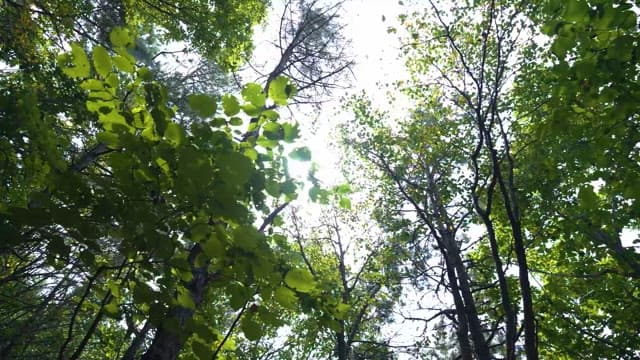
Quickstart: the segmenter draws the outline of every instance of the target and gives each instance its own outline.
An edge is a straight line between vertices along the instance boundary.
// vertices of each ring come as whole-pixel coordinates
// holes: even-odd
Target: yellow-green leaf
[[[308,293],[315,288],[315,284],[313,276],[308,270],[304,269],[291,269],[285,276],[284,280],[287,285],[292,288],[300,292]]]
[[[110,74],[112,65],[110,56],[106,49],[99,45],[93,48],[93,61],[96,71],[101,77],[105,78]]]

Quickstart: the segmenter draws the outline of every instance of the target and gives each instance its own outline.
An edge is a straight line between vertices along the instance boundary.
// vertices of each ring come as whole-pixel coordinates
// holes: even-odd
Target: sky
[[[385,98],[386,92],[383,85],[406,77],[403,60],[399,58],[400,35],[386,32],[389,27],[400,28],[397,18],[399,14],[408,13],[423,6],[413,4],[408,1],[403,6],[396,0],[346,0],[341,13],[341,20],[346,25],[343,35],[350,40],[355,63],[351,88],[334,94],[336,99],[365,90],[377,106],[385,106],[387,102]],[[326,186],[335,185],[343,181],[339,168],[339,151],[331,146],[336,134],[332,132],[336,124],[350,120],[350,114],[341,109],[341,103],[337,100],[328,103],[318,112],[293,111],[289,114],[301,124],[302,132],[301,144],[308,146],[312,151],[313,161],[318,164],[320,169],[317,176]],[[269,41],[276,38],[278,33],[278,22],[283,10],[283,0],[274,0],[269,24],[257,31],[255,58],[277,61],[280,55]],[[396,316],[397,324],[384,329],[385,337],[395,335],[393,344],[411,344],[421,333],[423,322],[403,322],[401,316]],[[406,316],[427,317],[431,310],[415,310],[420,306],[429,308],[429,304],[436,301],[431,293],[409,291],[404,294],[405,306],[398,308]],[[293,176],[301,180],[305,180],[310,164],[292,161],[290,165]],[[628,246],[639,234],[626,228],[623,234],[623,242]],[[312,205],[307,205],[306,191],[302,191],[298,204],[306,208],[302,211],[313,213]],[[480,236],[481,230],[477,229],[468,234],[472,239]],[[396,107],[403,104],[396,103],[393,115],[400,117],[403,112]],[[411,356],[401,355],[400,359],[409,359]]]
[[[404,72],[403,62],[398,57],[398,35],[386,32],[389,26],[398,26],[397,16],[410,8],[396,0],[346,0],[340,12],[340,21],[346,25],[342,34],[350,41],[350,48],[355,64],[352,69],[353,77],[349,88],[332,93],[334,100],[326,103],[319,112],[305,111],[292,112],[295,121],[300,123],[302,130],[301,144],[308,146],[312,152],[312,158],[319,168],[317,176],[326,186],[339,184],[343,179],[336,169],[336,165],[339,161],[338,152],[330,146],[337,138],[333,132],[336,124],[349,120],[350,114],[341,109],[340,98],[366,90],[369,95],[376,97],[377,103],[384,103],[385,92],[380,90],[382,84],[398,80]],[[266,65],[266,69],[271,69],[280,56],[277,50],[270,42],[277,37],[279,20],[284,8],[284,0],[274,0],[268,23],[263,27],[256,30],[254,60],[255,65]],[[309,164],[292,162],[291,167],[292,175],[300,180],[305,179],[309,168]],[[244,80],[253,80],[249,72],[243,75]],[[323,1],[330,4],[333,1]]]
[[[344,181],[339,169],[339,151],[331,146],[337,136],[333,131],[336,124],[350,120],[351,114],[347,111],[342,110],[339,99],[365,90],[377,106],[386,106],[386,91],[383,85],[405,77],[404,62],[399,57],[399,33],[390,33],[386,30],[391,27],[399,28],[398,15],[412,11],[411,5],[402,5],[396,0],[346,0],[341,11],[341,20],[346,26],[342,35],[351,42],[350,46],[354,61],[352,87],[348,89],[334,93],[335,100],[325,104],[319,112],[309,113],[294,111],[290,113],[301,124],[302,132],[301,144],[309,147],[312,152],[312,160],[320,167],[317,176],[325,186],[336,185]],[[278,61],[279,53],[270,42],[278,35],[278,22],[283,10],[283,0],[278,0],[273,2],[269,24],[256,31],[256,49],[254,53],[254,59],[269,59],[273,62]],[[393,338],[392,345],[406,345],[413,344],[416,336],[420,336],[423,324],[419,322],[411,324],[402,321],[402,317],[397,316],[398,323],[386,327],[382,330],[385,338]],[[422,317],[427,310],[414,311],[420,304],[428,306],[430,300],[424,298],[424,293],[410,292],[405,294],[406,305],[402,309],[404,316]],[[290,161],[291,175],[301,180],[305,180],[309,169],[309,163]],[[296,205],[299,211],[309,214],[319,213],[319,207],[307,202],[306,191],[302,191]],[[407,354],[401,354],[399,359],[411,359]],[[358,268],[355,264],[358,260],[354,259],[354,268]],[[267,65],[267,70],[274,67]],[[253,80],[249,77],[243,80]]]

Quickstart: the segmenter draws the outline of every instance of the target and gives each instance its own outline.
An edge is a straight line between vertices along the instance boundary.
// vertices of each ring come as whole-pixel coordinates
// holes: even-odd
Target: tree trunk
[[[452,266],[455,270],[457,278],[460,293],[464,303],[464,311],[468,320],[469,328],[474,347],[474,351],[478,359],[483,360],[490,360],[490,353],[484,335],[482,334],[483,330],[479,320],[476,305],[470,288],[470,284],[467,270],[463,263],[460,255],[460,251],[451,232],[445,231],[443,242],[448,243],[447,255],[449,262],[448,266]]]
[[[492,176],[491,181],[487,190],[487,204],[484,210],[482,209],[477,191],[478,172],[477,167],[477,156],[471,159],[474,163],[475,176],[473,190],[473,201],[475,212],[479,215],[485,226],[489,240],[492,258],[495,266],[500,291],[501,301],[501,306],[505,314],[506,333],[505,335],[506,349],[505,360],[515,360],[516,356],[515,351],[515,344],[517,339],[516,318],[516,314],[511,299],[503,265],[500,255],[494,227],[490,216],[493,192],[496,182],[496,175]]]
[[[344,321],[340,321],[342,330],[336,334],[336,338],[337,344],[336,349],[338,360],[348,360],[349,356],[349,350],[345,339],[344,326]]]
[[[190,332],[184,328],[185,322],[192,317],[195,311],[179,306],[177,306],[170,310],[170,316],[177,319],[179,326],[177,329],[169,328],[164,323],[160,325],[156,332],[153,340],[150,346],[141,358],[143,360],[175,360],[182,349],[186,340],[190,336]],[[207,285],[208,285],[209,276],[206,265],[200,268],[195,268],[195,260],[199,253],[202,251],[200,245],[196,244],[189,253],[188,260],[192,268],[192,280],[188,283],[187,288],[196,307],[196,308],[202,303]]]
[[[456,330],[456,335],[461,353],[460,355],[462,360],[473,360],[473,353],[468,334],[468,320],[464,302],[461,297],[458,285],[458,280],[455,271],[455,266],[451,263],[451,259],[442,245],[440,246],[441,252],[445,260],[446,270],[450,285],[456,311],[456,316],[458,320],[458,326]]]

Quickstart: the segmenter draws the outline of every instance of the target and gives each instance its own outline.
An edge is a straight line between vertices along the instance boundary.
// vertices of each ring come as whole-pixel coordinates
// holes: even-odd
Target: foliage
[[[415,105],[401,120],[391,120],[389,114],[377,111],[365,98],[354,98],[349,105],[356,121],[346,127],[347,143],[355,147],[358,154],[375,166],[373,170],[382,180],[384,219],[419,238],[431,235],[434,248],[442,248],[437,227],[416,232],[416,223],[427,225],[452,216],[463,230],[469,222],[484,225],[484,232],[478,242],[467,244],[460,239],[464,263],[473,285],[479,287],[465,305],[476,303],[484,332],[491,340],[507,344],[499,353],[514,359],[521,329],[510,328],[509,318],[516,320],[515,311],[523,311],[526,355],[531,360],[540,356],[558,358],[581,358],[587,352],[601,358],[637,356],[637,321],[636,317],[637,289],[638,251],[621,237],[637,229],[637,207],[634,187],[637,170],[637,108],[633,97],[637,75],[636,53],[632,44],[637,42],[637,19],[629,2],[546,1],[524,6],[522,2],[489,1],[452,5],[430,2],[429,12],[401,16],[409,35],[403,48],[410,80],[397,82],[392,91],[404,91]],[[424,265],[434,253],[424,247],[414,254],[414,275],[434,268]],[[443,275],[434,276],[437,287],[465,283],[463,271],[447,284]],[[518,277],[509,276],[507,270],[515,261]],[[459,337],[457,343],[465,359],[465,339]],[[443,212],[432,205],[438,198],[443,199]],[[459,330],[463,323],[459,314],[453,326]]]
[[[81,355],[96,332],[103,333],[117,325],[103,318],[128,319],[127,339],[148,320],[155,331],[155,340],[164,336],[177,342],[176,352],[193,333],[207,343],[220,337],[195,310],[209,298],[227,298],[218,309],[259,309],[242,313],[241,327],[246,337],[255,341],[265,329],[278,323],[279,303],[273,292],[280,287],[297,284],[288,280],[298,271],[289,260],[285,244],[278,244],[278,236],[263,233],[272,220],[266,220],[259,230],[253,224],[257,214],[271,214],[268,198],[290,200],[295,197],[295,185],[266,193],[265,183],[293,184],[284,171],[282,137],[268,136],[266,130],[277,118],[275,111],[250,110],[258,136],[239,142],[234,136],[241,135],[240,106],[255,110],[256,93],[239,99],[228,94],[218,106],[215,98],[194,95],[191,106],[202,118],[186,127],[173,121],[175,109],[167,106],[166,89],[144,68],[137,68],[128,48],[134,42],[125,28],[116,28],[111,35],[114,53],[96,45],[89,54],[75,43],[70,52],[57,57],[61,71],[69,78],[64,86],[78,96],[57,96],[58,107],[47,107],[42,97],[59,95],[26,81],[17,81],[5,102],[15,99],[14,106],[7,106],[4,116],[16,120],[3,122],[4,161],[2,201],[3,279],[9,283],[17,277],[19,286],[36,286],[32,296],[54,286],[73,291],[70,295],[52,290],[41,306],[47,316],[64,310],[56,341],[48,344],[74,359]],[[198,357],[213,354],[214,348],[203,349],[194,339],[190,344]],[[23,334],[13,332],[3,350],[8,357],[14,341],[22,341]],[[285,94],[286,81],[272,82],[270,93]],[[43,279],[47,285],[34,283],[37,269],[52,271]],[[286,99],[279,95],[273,101],[282,104]],[[13,79],[5,79],[9,90]],[[75,288],[70,282],[85,283]],[[72,111],[86,104],[86,110]],[[48,336],[49,330],[34,336]],[[219,334],[227,324],[220,323]],[[297,291],[309,292],[308,286]],[[16,79],[26,75],[16,72]],[[146,354],[153,352],[153,342]]]
[[[20,64],[25,65],[40,62],[41,52],[48,52],[54,43],[61,47],[67,41],[72,40],[89,41],[95,44],[108,45],[108,37],[114,27],[128,25],[142,35],[147,34],[151,35],[158,34],[162,41],[180,41],[185,42],[203,56],[215,61],[225,69],[235,69],[247,59],[252,50],[253,27],[265,19],[269,3],[263,0],[241,1],[204,1],[200,0],[184,1],[135,0],[99,1],[30,1],[7,1],[0,11],[0,16],[5,24],[0,52],[0,59],[12,65]]]
[[[289,175],[289,161],[311,161],[314,155],[298,139],[302,127],[281,117],[281,109],[293,103],[321,102],[352,63],[345,51],[339,20],[341,2],[325,6],[316,1],[287,1],[279,30],[281,56],[263,83],[246,83],[233,90],[225,71],[238,69],[251,53],[253,27],[265,18],[268,1],[162,1],[152,0],[86,1],[8,0],[0,9],[0,235],[0,323],[0,358],[245,359],[393,359],[401,352],[417,358],[636,358],[640,347],[640,259],[637,242],[639,211],[638,41],[637,4],[627,0],[577,0],[428,2],[428,10],[400,16],[408,36],[401,41],[408,77],[390,85],[389,99],[407,98],[410,110],[380,111],[366,93],[349,97],[346,104],[354,118],[340,126],[345,175],[351,183],[325,187],[311,168],[307,197],[323,210],[316,214],[287,209],[306,185]],[[399,345],[383,329],[417,323],[425,332],[414,344]],[[187,54],[183,64],[166,65],[164,59]],[[167,51],[172,41],[184,50]]]
[[[522,116],[518,146],[526,156],[520,174],[529,191],[524,201],[531,214],[527,228],[540,240],[530,249],[534,254],[534,266],[543,285],[539,301],[541,314],[541,344],[547,357],[579,357],[586,352],[595,357],[637,357],[637,314],[639,256],[636,247],[622,239],[624,232],[634,233],[638,226],[637,189],[638,151],[637,101],[633,100],[637,89],[637,68],[638,54],[633,44],[638,41],[637,17],[630,2],[593,1],[545,2],[539,8],[545,10],[538,13],[542,33],[550,37],[548,43],[530,50],[540,57],[525,67],[515,87],[517,110]]]

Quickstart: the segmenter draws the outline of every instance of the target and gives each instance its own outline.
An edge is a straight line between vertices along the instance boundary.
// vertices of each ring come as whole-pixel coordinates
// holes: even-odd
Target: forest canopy
[[[347,1],[293,0],[272,3],[265,0],[4,0],[0,10],[0,359],[342,359],[640,359],[640,108],[638,2],[627,0],[552,0],[400,1],[401,14],[393,24],[379,22],[398,42],[386,46],[403,60],[404,68],[380,86],[353,92],[361,57],[349,51]],[[340,154],[329,179],[315,161],[327,154],[312,152],[308,142],[317,126],[331,128],[326,151]],[[277,24],[270,37],[276,59],[260,59],[255,38]],[[291,169],[310,163],[308,176],[299,179]],[[329,107],[339,102],[343,117],[335,117]]]

